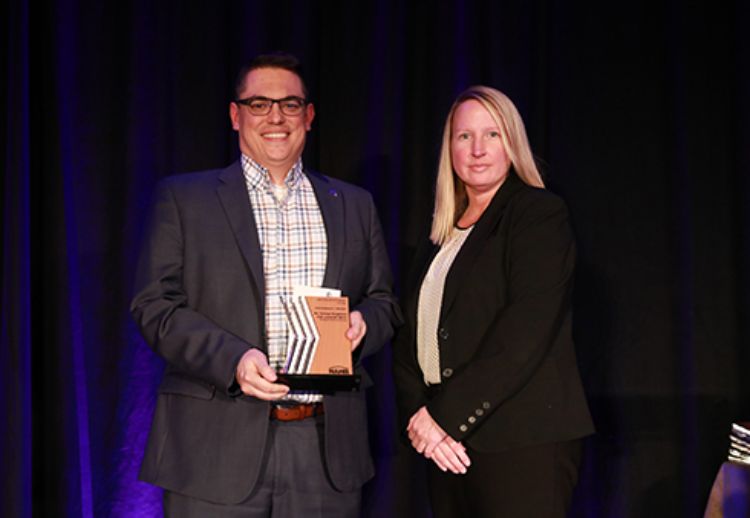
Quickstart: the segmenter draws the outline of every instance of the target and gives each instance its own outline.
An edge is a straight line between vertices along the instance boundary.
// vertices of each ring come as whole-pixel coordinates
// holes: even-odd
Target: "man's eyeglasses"
[[[284,115],[291,116],[297,116],[301,114],[307,102],[305,99],[295,96],[290,96],[280,99],[273,99],[261,96],[254,96],[247,98],[234,101],[238,104],[244,105],[248,107],[251,115],[262,116],[269,114],[274,103],[278,103],[281,111]]]

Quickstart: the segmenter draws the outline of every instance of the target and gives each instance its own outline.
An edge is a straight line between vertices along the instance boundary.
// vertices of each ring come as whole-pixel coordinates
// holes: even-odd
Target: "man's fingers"
[[[259,375],[265,380],[267,380],[270,382],[275,382],[277,379],[277,374],[270,366],[266,364],[266,365],[259,366],[258,371]]]
[[[271,383],[259,377],[251,382],[241,384],[242,391],[246,394],[264,400],[277,400],[284,396],[289,392],[289,388],[285,385]]]
[[[360,336],[361,332],[361,326],[360,324],[356,324],[348,328],[346,335],[349,340],[354,340]]]
[[[236,378],[243,393],[250,396],[265,400],[278,400],[289,392],[289,388],[283,384],[274,383],[277,379],[276,373],[270,366],[264,353],[257,349],[249,349],[242,357],[237,367]]]
[[[289,391],[289,387],[285,385],[270,382],[260,377],[258,377],[248,383],[252,386],[252,388],[259,392],[271,395],[284,395]]]
[[[352,311],[350,314],[350,326],[346,333],[347,338],[352,342],[352,350],[356,349],[359,345],[364,337],[367,327],[361,312],[357,311]]]
[[[251,387],[246,390],[242,391],[249,395],[255,397],[255,398],[267,401],[274,401],[280,399],[286,395],[287,391],[281,392],[269,392],[263,391],[253,387]]]

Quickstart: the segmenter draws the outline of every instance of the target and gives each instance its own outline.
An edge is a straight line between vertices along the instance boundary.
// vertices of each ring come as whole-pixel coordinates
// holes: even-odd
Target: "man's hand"
[[[407,427],[407,432],[413,446],[417,452],[434,461],[442,471],[449,470],[455,474],[465,473],[470,464],[470,460],[463,445],[450,437],[437,423],[430,415],[427,409],[423,405],[411,418]]]
[[[346,334],[347,339],[351,340],[352,344],[352,352],[359,346],[367,331],[367,327],[361,312],[355,310],[350,313],[350,327],[347,331]]]
[[[289,388],[285,385],[274,383],[277,378],[275,371],[269,365],[267,359],[264,353],[254,348],[247,351],[241,358],[237,366],[236,373],[236,379],[239,384],[241,389],[244,394],[268,401],[277,400],[284,396],[289,392]]]

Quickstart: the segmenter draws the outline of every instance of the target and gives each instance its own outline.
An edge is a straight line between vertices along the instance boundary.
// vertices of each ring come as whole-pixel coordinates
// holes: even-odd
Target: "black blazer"
[[[140,259],[131,311],[146,341],[167,362],[140,476],[142,480],[200,499],[233,504],[246,498],[256,484],[268,431],[269,403],[239,394],[234,375],[239,358],[252,346],[264,351],[264,279],[261,247],[241,167],[237,161],[226,169],[176,176],[163,180],[156,190],[153,212]],[[307,170],[319,204],[327,232],[328,254],[324,286],[338,288],[350,299],[351,308],[361,311],[367,324],[367,335],[356,352],[355,365],[365,387],[372,383],[360,365],[362,358],[377,351],[391,336],[401,317],[392,294],[389,262],[374,203],[367,191]],[[341,491],[361,486],[374,472],[368,444],[364,391],[325,396],[325,451],[331,482]]]
[[[416,357],[416,326],[418,295],[422,280],[438,248],[427,240],[419,247],[404,299],[405,324],[394,343],[394,370],[402,429],[416,410],[425,405],[432,416],[449,435],[479,451],[499,451],[520,446],[578,438],[592,433],[593,427],[579,376],[571,333],[571,297],[575,250],[566,207],[561,199],[548,191],[527,186],[511,171],[459,252],[446,278],[438,328],[441,369],[441,390],[429,398]]]

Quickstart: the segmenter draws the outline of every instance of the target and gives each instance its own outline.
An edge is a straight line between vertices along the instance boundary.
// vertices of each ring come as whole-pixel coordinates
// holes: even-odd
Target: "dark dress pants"
[[[361,490],[341,493],[331,486],[326,471],[323,452],[323,416],[291,422],[271,421],[269,441],[260,478],[255,488],[245,501],[232,505],[217,504],[166,491],[164,495],[164,516],[176,518],[292,518],[359,517]]]
[[[434,518],[464,517],[469,516],[475,518],[491,517],[526,518],[564,518],[570,505],[573,490],[577,482],[582,449],[581,440],[570,441],[537,445],[500,452],[481,452],[466,449],[472,463],[465,475],[457,475],[442,472],[431,460],[428,470],[429,494]]]

